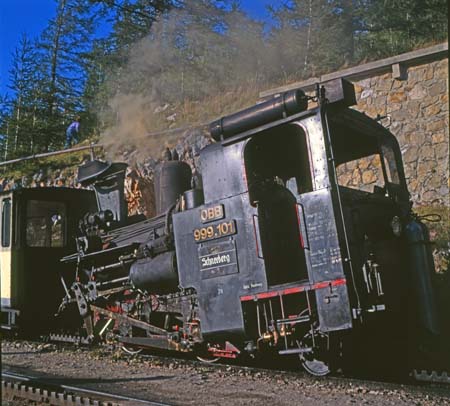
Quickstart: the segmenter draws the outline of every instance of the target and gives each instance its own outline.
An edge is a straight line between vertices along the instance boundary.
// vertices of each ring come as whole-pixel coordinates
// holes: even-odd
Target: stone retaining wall
[[[307,90],[313,90],[315,84],[342,77],[354,83],[357,94],[357,104],[356,109],[365,112],[369,117],[388,116],[380,122],[397,137],[402,151],[408,185],[413,202],[417,205],[445,205],[450,208],[449,187],[449,128],[448,71],[448,43],[437,45],[339,71],[263,92],[259,95],[264,98],[281,92],[300,87]],[[376,166],[380,163],[374,159],[350,163],[338,169],[339,182],[347,186],[370,190],[377,184],[378,178]]]
[[[379,115],[388,117],[381,121],[397,138],[401,147],[405,168],[405,172],[412,199],[416,204],[449,204],[449,114],[448,91],[448,58],[416,66],[408,67],[405,80],[393,78],[393,72],[375,76],[355,82],[355,87],[357,91],[357,109],[372,117]],[[371,183],[376,183],[376,177],[369,175],[366,168],[366,177]]]

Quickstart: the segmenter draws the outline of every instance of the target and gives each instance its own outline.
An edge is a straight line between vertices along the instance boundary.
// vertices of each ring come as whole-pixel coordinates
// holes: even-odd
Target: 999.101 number
[[[236,232],[235,220],[233,220],[228,222],[224,222],[206,227],[198,228],[193,230],[194,239],[196,242],[200,242],[214,239],[230,235],[237,233]]]

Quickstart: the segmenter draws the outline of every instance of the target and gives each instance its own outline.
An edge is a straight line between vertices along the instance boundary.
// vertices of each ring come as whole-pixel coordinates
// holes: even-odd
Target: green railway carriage
[[[96,207],[95,197],[91,191],[59,187],[27,188],[0,193],[0,262],[1,284],[1,330],[11,330],[20,329],[32,334],[39,334],[46,330],[50,325],[54,325],[54,315],[57,311],[62,292],[56,293],[62,290],[59,273],[61,269],[58,259],[75,250],[75,236],[79,220],[84,213]]]

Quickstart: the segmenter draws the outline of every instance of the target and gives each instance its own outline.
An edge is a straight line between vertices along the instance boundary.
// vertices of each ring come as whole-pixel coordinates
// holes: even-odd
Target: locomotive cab
[[[341,80],[325,84],[317,94],[318,107],[306,111],[302,102],[278,112],[278,119],[267,120],[269,105],[272,115],[290,95],[279,97],[212,123],[211,133],[218,143],[205,148],[200,155],[205,201],[204,206],[174,214],[174,227],[180,285],[197,291],[199,318],[204,339],[238,342],[250,351],[269,347],[284,355],[296,354],[309,372],[319,375],[328,373],[341,339],[351,330],[375,337],[375,345],[382,348],[402,339],[410,328],[409,321],[418,314],[416,302],[426,307],[426,319],[421,322],[431,329],[436,327],[432,290],[426,280],[430,267],[411,272],[405,233],[401,229],[411,221],[410,205],[399,147],[395,137],[374,120],[348,107],[356,102],[350,84]],[[233,232],[225,234],[215,231],[223,223],[230,224]],[[201,213],[208,210],[221,216],[203,219]],[[411,279],[417,279],[419,287],[411,295]]]

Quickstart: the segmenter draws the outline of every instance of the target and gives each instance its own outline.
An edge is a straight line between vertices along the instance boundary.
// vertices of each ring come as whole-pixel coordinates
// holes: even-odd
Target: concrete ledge
[[[400,80],[404,78],[406,69],[410,66],[414,66],[435,60],[442,59],[448,57],[448,43],[443,43],[437,45],[401,54],[391,57],[345,69],[328,74],[322,75],[319,77],[315,77],[299,82],[261,92],[259,98],[264,98],[290,90],[300,88],[307,91],[313,90],[316,83],[320,83],[339,78],[345,78],[351,80],[360,80],[377,74],[381,74],[392,71],[395,78]]]

